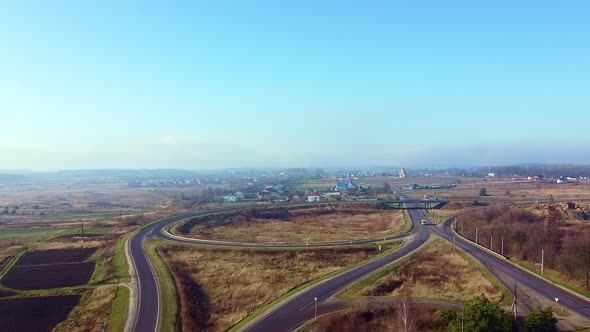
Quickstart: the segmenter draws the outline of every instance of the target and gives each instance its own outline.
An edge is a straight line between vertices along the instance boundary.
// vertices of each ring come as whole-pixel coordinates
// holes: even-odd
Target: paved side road
[[[429,232],[428,227],[421,226],[421,220],[426,218],[422,210],[409,210],[410,215],[415,229],[418,234],[415,240],[395,252],[364,265],[344,273],[328,281],[309,288],[300,293],[261,318],[251,324],[244,327],[243,330],[255,332],[282,331],[290,331],[306,321],[313,318],[315,313],[315,303],[314,298],[317,298],[318,305],[351,283],[387,265],[416,250],[428,240],[429,236]]]
[[[131,260],[130,264],[133,264],[136,275],[137,287],[137,305],[136,316],[133,320],[131,331],[138,332],[148,332],[157,331],[158,327],[160,311],[160,303],[159,290],[157,280],[150,263],[143,249],[143,243],[145,238],[154,234],[154,230],[160,227],[164,227],[174,222],[193,216],[205,213],[201,212],[199,213],[192,213],[184,214],[165,219],[157,223],[148,226],[142,229],[130,239],[130,250]]]
[[[586,318],[590,318],[590,299],[574,295],[544,279],[533,275],[522,270],[514,266],[509,262],[492,254],[457,236],[455,239],[457,247],[476,258],[494,274],[498,271],[521,283],[526,285],[553,302],[555,298],[559,298],[559,303],[564,306]],[[453,243],[453,233],[451,229],[454,217],[445,221],[442,230],[437,227],[432,227],[436,234]],[[505,285],[510,289],[511,285]]]

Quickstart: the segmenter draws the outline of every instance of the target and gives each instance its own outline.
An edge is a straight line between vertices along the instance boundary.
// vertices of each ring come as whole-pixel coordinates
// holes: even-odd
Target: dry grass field
[[[360,295],[365,296],[399,296],[402,288],[407,291],[415,298],[458,301],[467,301],[478,295],[482,294],[492,300],[502,300],[502,293],[483,274],[474,263],[469,261],[449,244],[435,241],[426,248],[420,251],[418,255],[383,277],[373,284],[361,290]]]
[[[375,331],[390,332],[403,331],[404,329],[399,310],[394,306],[386,308],[367,308],[338,312],[318,317],[317,323],[312,323],[302,328],[301,332],[371,332]],[[420,305],[412,305],[409,312],[411,316],[411,321],[408,327],[410,331],[420,332],[425,331],[433,331],[437,326],[436,308]]]
[[[159,246],[159,252],[170,268],[175,279],[180,295],[182,324],[184,331],[197,331],[205,328],[209,331],[224,331],[239,322],[260,307],[272,301],[297,286],[320,277],[329,273],[374,257],[378,252],[376,248],[319,249],[294,251],[290,250],[255,250],[205,249],[176,245]]]
[[[100,322],[106,322],[111,305],[116,293],[116,285],[103,285],[97,287],[90,291],[87,291],[82,298],[79,305],[74,308],[66,320],[60,323],[53,331],[56,332],[76,332],[93,331],[98,330]]]
[[[531,203],[535,201],[537,193],[541,202],[548,202],[551,195],[558,201],[590,201],[590,183],[586,181],[578,183],[568,183],[564,184],[550,183],[539,183],[525,179],[509,178],[494,178],[482,179],[466,178],[457,183],[457,187],[447,189],[427,190],[418,190],[412,191],[412,194],[419,196],[423,195],[440,197],[451,201],[466,202],[470,202],[476,200],[483,202],[500,202]],[[485,187],[488,196],[479,196],[480,190]]]
[[[400,232],[404,228],[405,220],[401,211],[395,210],[381,210],[374,208],[359,208],[355,210],[335,205],[329,208],[299,209],[290,210],[287,218],[279,219],[275,217],[253,217],[245,218],[240,215],[228,217],[224,220],[199,223],[193,226],[188,236],[198,238],[247,242],[272,242],[276,243],[295,242],[301,243],[345,240],[355,240],[369,238],[378,238]]]

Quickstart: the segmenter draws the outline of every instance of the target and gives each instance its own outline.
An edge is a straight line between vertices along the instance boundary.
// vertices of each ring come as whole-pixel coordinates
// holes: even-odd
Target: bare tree
[[[411,297],[410,291],[406,287],[402,286],[400,290],[400,295],[398,305],[398,312],[400,319],[401,323],[401,327],[404,332],[414,331],[414,323],[410,315],[411,307],[410,301]]]

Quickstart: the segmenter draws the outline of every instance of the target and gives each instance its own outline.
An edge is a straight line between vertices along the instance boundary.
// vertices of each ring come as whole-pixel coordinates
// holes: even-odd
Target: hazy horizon
[[[24,2],[0,4],[0,27],[3,51],[0,55],[0,105],[3,127],[0,133],[0,169],[32,170],[174,168],[197,170],[248,167],[382,167],[436,168],[490,166],[524,163],[565,164],[590,164],[587,133],[590,120],[590,41],[589,4],[579,1],[558,4],[546,1],[472,3],[460,1],[442,4],[430,0],[406,5],[377,2],[367,5],[337,2],[233,2],[160,4],[145,2],[139,10],[134,4],[117,2],[77,3],[56,1],[50,3]]]

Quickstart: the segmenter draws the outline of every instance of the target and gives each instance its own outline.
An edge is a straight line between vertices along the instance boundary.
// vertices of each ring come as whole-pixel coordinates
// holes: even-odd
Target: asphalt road
[[[160,303],[158,283],[155,275],[143,248],[143,242],[146,237],[151,236],[156,228],[161,227],[162,224],[166,225],[183,219],[195,214],[186,214],[168,218],[156,224],[153,224],[143,229],[137,234],[130,239],[130,252],[132,263],[136,272],[138,284],[138,299],[136,315],[132,327],[132,331],[139,332],[146,332],[157,331],[160,312]]]
[[[514,266],[506,260],[492,254],[478,247],[470,241],[465,240],[458,236],[455,237],[456,246],[477,259],[494,274],[500,272],[529,287],[553,302],[558,298],[560,304],[585,317],[590,319],[590,300],[574,295],[551,283],[539,277],[534,276]],[[432,227],[435,233],[453,243],[453,233],[451,229],[454,217],[445,221],[442,230],[438,227]],[[505,285],[510,290],[514,285]]]
[[[250,247],[254,246],[265,247],[302,247],[302,244],[250,244],[222,241],[210,241],[190,239],[180,239],[166,235],[163,231],[167,226],[180,220],[209,213],[235,210],[236,206],[211,210],[187,213],[163,219],[148,226],[142,229],[130,239],[130,248],[131,262],[136,272],[138,284],[137,305],[136,315],[133,321],[131,332],[146,332],[157,331],[157,327],[159,322],[160,308],[160,299],[157,278],[147,257],[144,250],[143,245],[144,240],[148,237],[160,238],[176,242],[211,245],[218,246],[237,246]],[[381,239],[353,241],[335,242],[327,244],[311,243],[304,247],[345,246],[371,243],[385,240]],[[386,238],[388,240],[400,238],[408,235],[408,233],[398,235]],[[416,209],[411,214],[420,213]]]
[[[276,308],[265,316],[244,329],[247,331],[289,331],[295,328],[302,323],[314,317],[315,313],[315,303],[314,298],[317,298],[318,305],[351,283],[393,262],[417,249],[429,239],[429,232],[428,227],[421,225],[421,220],[426,218],[422,210],[409,210],[410,215],[413,222],[415,232],[418,233],[416,239],[397,251],[366,264],[344,273],[326,282],[310,287]]]

